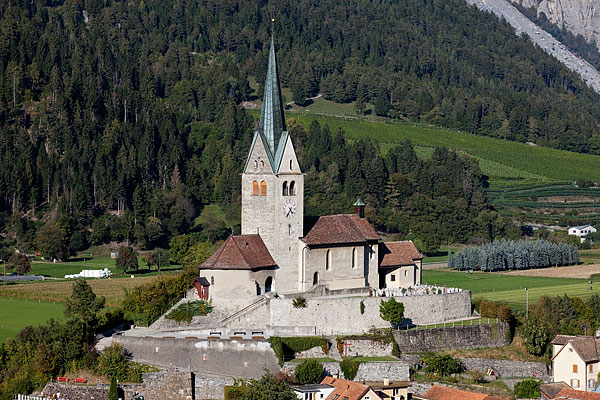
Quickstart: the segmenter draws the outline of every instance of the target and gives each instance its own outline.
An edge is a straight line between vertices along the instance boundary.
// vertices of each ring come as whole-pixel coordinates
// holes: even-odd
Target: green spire
[[[282,132],[286,130],[282,100],[278,76],[277,66],[275,54],[275,48],[273,36],[271,36],[271,43],[265,83],[264,88],[264,94],[262,110],[259,128],[259,131],[263,134],[272,155],[275,155],[276,151]]]

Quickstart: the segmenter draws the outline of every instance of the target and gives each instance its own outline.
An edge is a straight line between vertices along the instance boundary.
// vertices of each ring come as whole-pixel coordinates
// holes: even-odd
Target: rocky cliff
[[[600,0],[512,0],[527,8],[534,7],[537,11],[538,15],[544,13],[549,20],[557,25],[565,28],[576,35],[579,34],[585,37],[590,42],[595,41],[597,45],[600,45]]]

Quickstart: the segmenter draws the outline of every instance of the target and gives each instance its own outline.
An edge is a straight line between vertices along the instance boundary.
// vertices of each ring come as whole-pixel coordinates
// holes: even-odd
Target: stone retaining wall
[[[476,358],[470,358],[458,357],[468,371],[476,371],[487,372],[488,368],[493,369],[500,377],[517,377],[521,378],[532,377],[536,377],[545,382],[550,382],[552,379],[551,369],[543,362],[530,362],[507,360],[503,360]],[[418,363],[420,359],[420,355],[416,354],[402,354],[400,359],[410,365]]]
[[[385,378],[392,380],[410,380],[409,363],[401,361],[386,361],[384,362],[369,362],[361,363],[354,381],[381,381]],[[344,379],[344,375],[338,362],[323,362],[323,367],[326,375],[331,376],[336,375]],[[298,363],[294,362],[288,362],[284,364],[283,372],[294,375],[293,374]]]
[[[220,376],[250,378],[260,378],[266,371],[275,372],[279,371],[277,359],[268,342],[264,340],[200,340],[196,338],[183,339],[122,336],[115,336],[113,340],[119,343],[133,354],[133,360],[171,368],[181,368],[193,371],[206,371]]]
[[[508,324],[504,323],[499,323],[494,325],[492,324],[459,326],[442,328],[415,329],[406,331],[400,330],[393,333],[401,351],[412,353],[427,351],[435,351],[455,349],[466,349],[486,347],[498,347],[507,345],[507,336],[510,328]]]

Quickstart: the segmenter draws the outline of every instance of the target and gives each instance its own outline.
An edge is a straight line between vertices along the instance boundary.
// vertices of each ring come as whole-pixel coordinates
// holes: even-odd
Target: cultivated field
[[[2,343],[9,337],[14,337],[20,330],[26,326],[31,325],[35,326],[43,323],[52,318],[59,320],[64,319],[63,314],[64,304],[45,301],[36,301],[3,297],[0,297],[0,343]]]
[[[43,300],[60,302],[64,302],[66,297],[71,296],[73,281],[60,281],[58,282],[38,282],[14,285],[0,286],[0,299],[4,297],[34,300]],[[97,296],[105,296],[107,306],[118,306],[124,297],[124,289],[129,289],[151,281],[155,277],[134,277],[136,278],[104,279],[91,279],[87,281]]]

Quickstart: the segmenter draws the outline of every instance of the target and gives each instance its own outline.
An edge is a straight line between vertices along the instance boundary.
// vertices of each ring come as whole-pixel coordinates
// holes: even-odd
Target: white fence
[[[13,400],[53,400],[52,398],[43,396],[35,396],[16,394],[18,395],[14,395]]]

